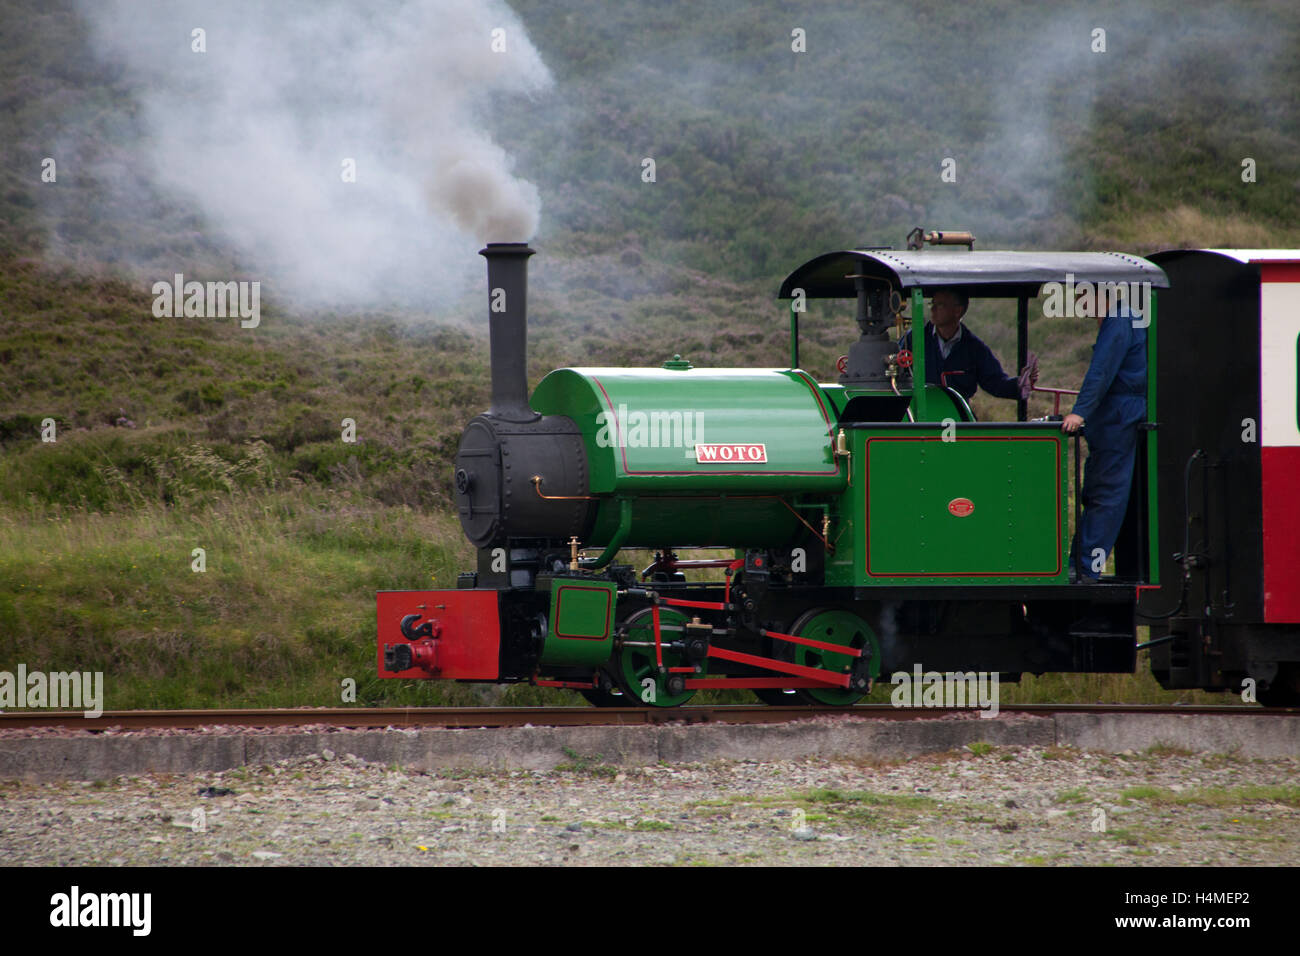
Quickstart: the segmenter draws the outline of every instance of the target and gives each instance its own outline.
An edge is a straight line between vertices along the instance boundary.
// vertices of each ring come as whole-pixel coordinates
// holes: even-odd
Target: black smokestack
[[[491,406],[488,414],[500,419],[519,422],[532,421],[541,417],[528,406],[526,350],[527,259],[535,253],[527,244],[521,243],[490,243],[479,251],[488,261],[491,383]]]

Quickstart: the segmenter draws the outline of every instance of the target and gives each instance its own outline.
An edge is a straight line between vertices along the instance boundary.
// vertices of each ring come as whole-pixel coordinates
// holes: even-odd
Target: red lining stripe
[[[557,625],[561,618],[560,606],[565,594],[571,591],[593,591],[602,593],[606,599],[606,608],[604,618],[606,625],[605,634],[589,636],[574,634],[565,634],[556,629],[555,634],[556,639],[575,640],[590,640],[603,641],[609,638],[609,606],[611,593],[609,589],[592,587],[561,585],[556,602],[555,618]]]
[[[917,436],[896,438],[882,437],[868,438],[864,444],[864,500],[865,512],[863,548],[866,554],[866,572],[869,577],[888,578],[911,577],[1056,577],[1060,575],[1062,568],[1060,523],[1056,521],[1056,544],[1057,566],[1055,571],[1047,572],[877,572],[871,571],[870,524],[870,485],[869,446],[872,441],[941,441],[941,438]],[[1055,445],[1056,471],[1059,477],[1061,442],[1053,438],[972,437],[959,439],[963,441],[980,441],[1051,442]],[[1057,512],[1060,512],[1061,504],[1060,485],[1055,482]]]

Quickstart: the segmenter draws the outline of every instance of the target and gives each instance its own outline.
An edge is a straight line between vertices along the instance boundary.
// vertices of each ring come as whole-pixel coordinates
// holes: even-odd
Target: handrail
[[[1054,395],[1053,415],[1060,413],[1060,403],[1062,395],[1076,395],[1080,394],[1078,390],[1055,388],[1033,385],[1030,391],[1050,393]]]

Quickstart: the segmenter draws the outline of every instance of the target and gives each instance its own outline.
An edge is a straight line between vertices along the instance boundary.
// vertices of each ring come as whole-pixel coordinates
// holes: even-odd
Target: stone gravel
[[[1108,755],[1057,748],[976,748],[894,762],[820,759],[784,762],[721,761],[704,765],[619,768],[581,756],[553,771],[410,771],[378,766],[332,751],[262,767],[188,775],[150,775],[103,782],[0,783],[0,858],[10,865],[881,865],[1089,864],[1270,865],[1300,863],[1300,762],[1161,751]]]

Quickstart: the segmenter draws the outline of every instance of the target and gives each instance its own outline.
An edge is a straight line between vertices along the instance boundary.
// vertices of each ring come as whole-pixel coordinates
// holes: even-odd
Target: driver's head
[[[932,297],[931,319],[937,330],[948,333],[956,329],[967,309],[969,301],[968,297],[963,291],[943,289],[935,292]]]

